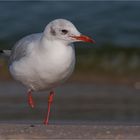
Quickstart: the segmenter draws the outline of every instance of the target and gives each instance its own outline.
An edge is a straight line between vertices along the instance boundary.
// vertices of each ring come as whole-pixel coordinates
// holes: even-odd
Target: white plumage
[[[65,29],[69,31],[69,35],[80,35],[80,34],[74,26],[73,24],[68,21],[61,19],[52,22],[47,26],[44,32],[45,33],[41,33],[30,35],[20,40],[15,46],[12,52],[10,60],[10,64],[9,68],[11,73],[14,78],[33,90],[41,90],[54,88],[57,85],[61,83],[67,79],[71,74],[74,68],[75,62],[75,53],[73,45],[73,44],[70,43],[74,41],[69,39],[68,35],[61,35],[61,30]],[[50,29],[54,31],[51,32],[56,32],[51,34],[51,33]]]

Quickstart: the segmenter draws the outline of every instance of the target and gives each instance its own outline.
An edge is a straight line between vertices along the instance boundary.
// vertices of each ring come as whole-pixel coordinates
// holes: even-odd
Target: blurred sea
[[[67,1],[39,2],[34,2],[20,1],[10,2],[0,2],[0,43],[5,44],[10,44],[11,48],[11,42],[15,43],[15,41],[28,34],[39,32],[42,32],[47,24],[49,22],[54,19],[59,18],[65,18],[72,21],[82,33],[92,36],[97,41],[97,46],[106,43],[111,43],[127,47],[132,46],[140,46],[140,40],[139,38],[140,34],[140,20],[139,16],[140,12],[140,1],[79,1],[75,2],[73,1],[65,2]]]

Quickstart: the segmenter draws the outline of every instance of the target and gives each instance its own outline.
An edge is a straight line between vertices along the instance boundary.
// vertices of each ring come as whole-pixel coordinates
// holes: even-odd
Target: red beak
[[[81,36],[71,36],[71,37],[76,39],[77,40],[87,42],[94,43],[95,44],[96,43],[95,40],[94,40],[89,37],[84,35],[79,35]]]

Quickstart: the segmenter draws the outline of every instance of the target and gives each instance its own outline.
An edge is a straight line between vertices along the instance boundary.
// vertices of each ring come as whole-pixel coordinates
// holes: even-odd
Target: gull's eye
[[[68,33],[68,30],[64,29],[61,30],[62,34],[64,34],[64,35]]]

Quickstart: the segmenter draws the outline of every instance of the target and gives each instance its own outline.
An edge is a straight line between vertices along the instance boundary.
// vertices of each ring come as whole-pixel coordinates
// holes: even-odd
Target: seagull
[[[20,82],[28,88],[27,94],[28,96],[28,105],[32,108],[36,107],[33,99],[32,94],[35,91],[49,91],[48,103],[48,107],[47,112],[45,116],[44,123],[46,125],[48,125],[50,116],[51,106],[55,92],[54,93],[54,88],[58,86],[68,79],[69,77],[72,73],[74,69],[75,63],[75,52],[73,43],[81,41],[86,42],[95,43],[95,41],[89,37],[81,34],[71,22],[65,19],[56,19],[52,21],[47,25],[42,33],[38,33],[32,34],[22,38],[22,39],[18,41],[12,49],[10,56],[9,63],[9,70],[11,74],[14,79]]]

